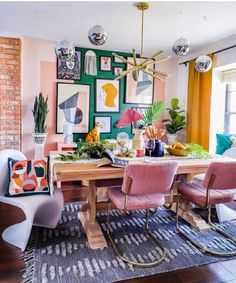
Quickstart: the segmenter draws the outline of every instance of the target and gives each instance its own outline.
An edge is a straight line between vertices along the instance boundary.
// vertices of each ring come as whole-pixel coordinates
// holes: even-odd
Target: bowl
[[[180,156],[187,156],[189,153],[185,150],[176,149],[171,147],[167,147],[165,148],[167,152],[171,155]]]

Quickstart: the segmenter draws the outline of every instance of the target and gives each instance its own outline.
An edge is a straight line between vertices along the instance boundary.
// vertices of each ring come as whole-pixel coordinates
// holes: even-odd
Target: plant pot
[[[171,134],[167,133],[166,136],[167,136],[167,140],[169,145],[173,144],[176,140],[177,142],[177,134]]]
[[[140,157],[144,156],[144,140],[143,136],[144,130],[139,129],[135,129],[134,131],[135,135],[132,141],[132,149],[135,149],[137,151],[137,155],[135,156]]]
[[[151,156],[154,157],[160,157],[164,156],[164,143],[160,140],[155,140],[155,149],[151,152]],[[145,152],[146,157],[147,156],[149,156],[149,152],[147,149]]]
[[[33,140],[35,145],[35,159],[43,159],[45,157],[44,152],[44,148],[47,136],[47,133],[32,133]]]

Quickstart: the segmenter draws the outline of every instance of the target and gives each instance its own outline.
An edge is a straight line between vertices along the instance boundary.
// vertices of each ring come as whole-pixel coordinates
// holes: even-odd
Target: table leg
[[[87,236],[89,244],[92,249],[102,248],[107,247],[107,243],[100,227],[96,220],[96,192],[95,181],[91,180],[88,184],[89,186],[87,199],[87,203],[82,207],[80,212],[78,213],[78,217],[80,220]]]

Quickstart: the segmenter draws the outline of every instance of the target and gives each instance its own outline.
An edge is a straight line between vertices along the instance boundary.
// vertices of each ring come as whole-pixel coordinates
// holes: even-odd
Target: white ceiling
[[[89,42],[87,35],[89,28],[97,23],[101,25],[108,31],[108,38],[106,43],[99,48],[105,49],[125,51],[129,52],[134,48],[140,51],[140,36],[141,12],[136,9],[135,2],[70,2],[0,2],[0,35],[12,34],[22,36],[30,36],[53,41],[58,41],[66,38],[72,41],[76,46],[87,47],[93,47]],[[186,38],[190,41],[191,51],[197,50],[207,45],[222,39],[236,34],[236,2],[220,2],[150,2],[151,8],[145,12],[144,52],[147,56],[161,49],[167,50],[169,54],[173,43],[178,37],[182,36]]]

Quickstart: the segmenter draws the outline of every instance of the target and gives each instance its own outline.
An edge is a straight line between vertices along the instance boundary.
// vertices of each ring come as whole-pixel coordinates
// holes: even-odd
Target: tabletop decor
[[[144,134],[145,140],[154,140],[155,142],[155,146],[150,156],[155,157],[159,157],[164,156],[164,143],[162,142],[162,138],[164,135],[166,131],[166,130],[161,128],[159,129],[155,127],[150,125],[145,130]],[[146,150],[146,154],[144,155],[148,155]]]
[[[175,141],[177,140],[177,132],[184,128],[185,124],[186,124],[185,120],[185,116],[181,114],[182,112],[183,114],[184,110],[180,110],[179,101],[179,99],[177,98],[172,98],[171,103],[171,108],[167,108],[169,114],[169,118],[168,119],[164,119],[162,122],[166,123],[165,126],[165,127],[167,131],[167,135],[168,143],[171,144]]]
[[[87,143],[98,142],[100,141],[100,133],[102,125],[101,126],[100,122],[96,122],[94,127],[87,135],[85,139],[85,140]]]
[[[32,134],[35,146],[35,159],[45,158],[44,157],[44,146],[46,141],[47,135],[46,131],[47,125],[45,124],[46,122],[46,118],[49,111],[48,110],[48,96],[45,100],[41,92],[39,95],[35,97],[34,105],[32,111],[34,119],[34,130],[33,134]]]
[[[89,133],[89,116],[90,94],[90,85],[82,84],[57,83],[57,126],[56,124],[57,133],[63,133],[63,125],[67,123],[72,123],[72,129],[73,133]]]

